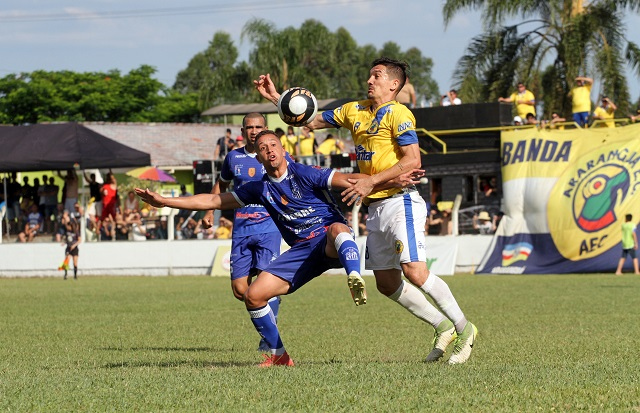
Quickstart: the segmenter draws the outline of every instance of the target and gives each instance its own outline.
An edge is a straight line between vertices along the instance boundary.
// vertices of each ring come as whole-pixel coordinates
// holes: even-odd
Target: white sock
[[[395,301],[417,317],[430,324],[435,328],[443,321],[447,318],[437,310],[417,288],[403,280],[398,290],[388,297]]]
[[[455,299],[450,289],[446,283],[431,271],[426,281],[420,288],[433,299],[440,309],[454,324],[458,333],[462,332],[467,323],[467,321],[463,313]]]

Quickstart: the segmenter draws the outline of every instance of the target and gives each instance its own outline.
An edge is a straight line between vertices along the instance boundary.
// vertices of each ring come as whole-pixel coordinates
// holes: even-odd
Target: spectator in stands
[[[46,174],[42,174],[42,182],[37,188],[37,193],[39,198],[39,202],[38,204],[40,213],[45,217],[46,213],[45,208],[45,193],[46,187],[48,184],[48,178]]]
[[[462,103],[460,98],[458,97],[457,92],[455,89],[451,89],[447,94],[441,96],[440,105],[442,106],[461,105]]]
[[[54,232],[54,221],[51,220],[52,215],[56,213],[57,206],[59,202],[58,201],[59,186],[55,184],[55,180],[54,177],[49,177],[49,184],[45,186],[45,194],[44,198],[45,210],[44,218],[45,226],[45,232],[50,233]]]
[[[102,201],[101,186],[96,180],[96,173],[91,173],[89,179],[87,176],[85,171],[84,176],[85,180],[88,182],[89,186],[90,193],[90,197],[93,198],[93,202],[95,210],[95,216],[101,217],[102,211]]]
[[[572,100],[572,114],[574,122],[575,122],[582,127],[584,127],[588,124],[589,116],[591,109],[591,99],[590,97],[593,79],[585,76],[579,76],[575,78],[576,86],[570,91],[569,95]]]
[[[232,221],[223,217],[219,217],[219,223],[218,227],[215,231],[214,238],[217,239],[230,239],[233,227]]]
[[[131,240],[136,241],[146,241],[147,237],[146,236],[147,229],[145,225],[139,212],[132,212],[130,215],[131,232],[130,230]]]
[[[60,242],[64,236],[66,227],[66,222],[70,220],[70,215],[69,211],[64,209],[64,204],[58,202],[55,217],[54,226],[54,230],[56,242]]]
[[[334,154],[341,154],[344,149],[344,145],[339,139],[335,138],[332,134],[328,134],[323,142],[318,146],[316,150],[316,154],[319,155],[320,166],[330,167],[330,156]],[[329,162],[326,162],[328,158]]]
[[[111,215],[107,214],[100,222],[99,229],[99,233],[100,241],[112,241],[114,237],[115,233],[115,227],[113,219]]]
[[[521,117],[519,116],[515,116],[513,120],[514,127],[515,126],[519,126],[523,124],[523,121]]]
[[[161,216],[159,220],[158,225],[156,225],[155,234],[154,238],[156,239],[160,239],[164,240],[168,239],[168,230],[167,217],[165,216]]]
[[[526,119],[525,124],[530,125],[537,125],[538,123],[538,121],[535,115],[531,113],[529,113],[526,115]]]
[[[36,237],[43,222],[42,216],[38,210],[38,206],[32,203],[26,226],[25,224],[24,232],[27,239],[27,242],[31,242]]]
[[[639,122],[640,122],[640,106],[636,111],[636,115],[631,115],[630,118],[632,123]]]
[[[317,148],[317,143],[315,139],[315,135],[308,126],[302,126],[301,130],[301,134],[299,137],[299,154],[301,158],[299,161],[304,164],[310,165],[314,165],[315,163],[314,155]]]
[[[293,126],[288,126],[287,134],[282,136],[278,135],[279,136],[284,149],[291,155],[289,156],[295,157],[299,156],[299,150],[298,139],[294,132]],[[277,128],[275,133],[279,133]]]
[[[235,142],[233,149],[237,149],[242,147],[245,145],[244,138],[240,135],[236,137]]]
[[[121,212],[117,211],[115,219],[115,239],[118,241],[125,240],[125,241],[129,239],[129,224]],[[129,217],[130,213],[127,213],[127,218]]]
[[[140,212],[139,202],[139,198],[136,196],[134,191],[130,190],[128,193],[124,203],[124,212],[125,214],[129,213]]]
[[[219,160],[224,160],[226,154],[232,150],[235,142],[231,136],[231,129],[227,129],[225,136],[218,139],[214,152],[214,159]]]
[[[20,200],[22,191],[20,183],[18,181],[16,172],[11,172],[9,180],[7,184],[7,191],[6,214],[10,224],[10,230],[12,229],[14,233],[17,233],[22,226],[20,223],[21,210],[20,205]]]
[[[615,116],[615,111],[617,107],[608,97],[604,96],[601,101],[601,105],[597,107],[594,111],[593,116],[594,120],[598,120],[605,121],[598,124],[597,126],[602,127],[607,127],[611,128],[615,127],[615,123],[613,120]]]
[[[117,190],[117,181],[115,176],[112,172],[108,172],[106,176],[106,183],[102,186],[101,191],[103,205],[102,208],[101,221],[104,221],[107,216],[111,216],[111,223],[115,219],[116,211],[119,205],[119,200]]]
[[[65,199],[64,204],[64,208],[69,211],[73,211],[74,205],[78,199],[78,177],[74,169],[69,169],[66,171],[66,175],[62,175],[60,171],[57,171],[58,176],[64,181],[65,185],[64,197]]]
[[[429,219],[426,221],[429,227],[427,231],[428,235],[451,235],[453,225],[451,221],[451,209],[446,209],[439,211],[435,208],[430,211]]]
[[[534,94],[530,91],[526,89],[524,83],[520,82],[517,85],[517,91],[512,94],[508,98],[502,97],[498,99],[499,102],[512,103],[515,105],[516,111],[521,120],[525,118],[528,113],[532,113],[535,117],[536,113],[535,106],[535,98]]]
[[[398,93],[395,100],[400,103],[401,103],[410,108],[415,108],[417,105],[417,101],[416,94],[414,86],[410,82],[409,78],[407,75],[405,83],[401,90]]]
[[[560,117],[558,113],[556,112],[552,112],[550,121],[543,121],[542,124],[543,127],[548,127],[551,129],[565,130],[563,125],[557,125],[557,123],[567,122],[566,121],[565,117]]]
[[[478,214],[473,216],[472,223],[474,229],[478,231],[478,233],[484,235],[493,234],[496,229],[494,225],[493,221],[491,217],[487,211],[482,211]]]

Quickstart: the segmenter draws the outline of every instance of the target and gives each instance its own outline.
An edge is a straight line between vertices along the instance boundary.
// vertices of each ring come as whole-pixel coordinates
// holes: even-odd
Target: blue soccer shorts
[[[232,247],[230,256],[231,280],[255,275],[261,271],[266,269],[270,263],[280,256],[281,242],[282,238],[279,232],[270,232],[240,237],[232,238]]]
[[[287,294],[292,293],[313,279],[328,270],[334,268],[343,268],[338,258],[330,258],[325,253],[327,234],[326,232],[309,240],[294,244],[290,249],[286,251],[275,260],[264,270],[290,283],[290,288]]]

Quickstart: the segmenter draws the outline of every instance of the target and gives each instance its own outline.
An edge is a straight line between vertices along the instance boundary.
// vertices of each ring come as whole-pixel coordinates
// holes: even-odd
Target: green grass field
[[[57,279],[0,279],[0,411],[264,411],[515,412],[549,411],[640,412],[640,277],[628,274],[621,277],[609,275],[519,276],[463,276],[445,277],[466,314],[480,329],[472,358],[466,365],[428,364],[421,362],[428,352],[433,330],[376,291],[373,277],[367,277],[370,303],[359,308],[353,305],[343,276],[322,276],[294,294],[284,298],[279,322],[283,339],[297,367],[259,369],[258,337],[242,304],[232,298],[227,278],[191,277],[85,277],[77,281]]]

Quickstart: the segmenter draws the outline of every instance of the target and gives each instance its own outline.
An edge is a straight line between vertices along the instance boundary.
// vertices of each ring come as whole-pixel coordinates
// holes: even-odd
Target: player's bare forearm
[[[139,188],[135,188],[136,194],[145,202],[155,207],[169,207],[179,209],[198,210],[205,211],[215,209],[234,209],[241,206],[231,193],[227,193],[218,195],[210,194],[202,194],[186,197],[175,197],[167,198],[147,189],[145,190]]]
[[[306,125],[308,127],[312,130],[327,128],[333,127],[334,126],[324,120],[321,114],[317,114],[315,118]]]

